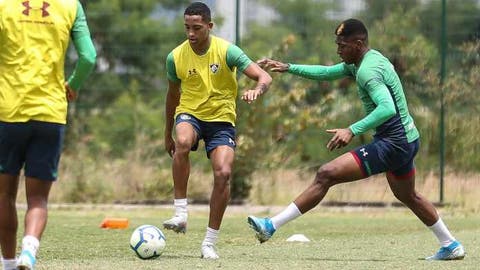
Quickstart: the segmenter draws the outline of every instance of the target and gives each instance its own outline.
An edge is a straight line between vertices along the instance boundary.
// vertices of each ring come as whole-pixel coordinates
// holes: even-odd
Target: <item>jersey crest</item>
[[[213,74],[216,74],[219,69],[219,64],[210,64],[210,69]]]

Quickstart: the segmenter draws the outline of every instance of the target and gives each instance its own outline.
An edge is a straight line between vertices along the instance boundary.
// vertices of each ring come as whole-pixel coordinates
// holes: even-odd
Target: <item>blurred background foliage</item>
[[[190,1],[116,0],[82,1],[98,54],[96,70],[81,90],[78,101],[69,107],[69,122],[62,164],[61,182],[66,182],[57,200],[70,202],[163,201],[172,199],[171,161],[163,148],[164,108],[166,89],[165,59],[168,53],[185,39],[183,28],[183,10]],[[318,82],[294,77],[288,74],[272,74],[274,80],[269,92],[254,104],[249,105],[239,102],[237,123],[238,145],[232,188],[232,199],[240,202],[248,200],[252,184],[252,176],[256,171],[292,168],[309,171],[349,149],[370,141],[371,133],[356,137],[348,148],[329,153],[324,146],[329,138],[326,129],[346,127],[364,116],[353,81]],[[354,15],[366,22],[370,35],[370,46],[380,51],[392,61],[402,79],[411,112],[421,133],[421,149],[416,162],[420,175],[438,171],[440,90],[439,81],[440,59],[440,29],[441,1],[408,0],[404,1],[386,0],[382,1],[364,0],[365,8]],[[448,43],[447,76],[444,84],[446,108],[446,162],[450,172],[478,172],[480,167],[479,111],[480,59],[479,55],[480,11],[478,0],[448,1],[447,33]],[[293,63],[330,65],[338,62],[333,32],[336,25],[346,18],[332,15],[341,8],[337,1],[302,0],[292,1],[258,0],[278,14],[268,20],[252,20],[238,44],[253,61],[266,56]],[[201,146],[198,152],[191,155],[194,172],[210,175],[210,165]],[[205,200],[210,196],[197,190],[203,185],[195,181],[189,188],[192,199]],[[239,74],[239,91],[249,88],[253,83]],[[67,71],[71,70],[76,59],[75,50],[69,50]],[[222,14],[214,14],[215,24],[222,24]]]

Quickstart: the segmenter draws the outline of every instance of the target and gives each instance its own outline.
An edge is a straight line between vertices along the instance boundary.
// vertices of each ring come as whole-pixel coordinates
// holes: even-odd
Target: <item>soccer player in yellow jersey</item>
[[[188,40],[184,42],[173,50],[167,57],[167,64],[168,90],[166,102],[165,143],[166,150],[173,158],[172,168],[174,184],[174,196],[175,216],[163,223],[165,228],[185,233],[187,221],[187,186],[190,170],[189,153],[196,150],[200,139],[204,139],[207,156],[211,161],[214,177],[213,189],[210,200],[210,212],[208,225],[205,238],[201,246],[201,258],[212,259],[220,258],[215,249],[221,223],[230,195],[229,185],[234,157],[236,105],[237,92],[236,69],[257,82],[256,88],[243,92],[242,99],[248,103],[252,102],[266,91],[272,80],[270,75],[249,59],[240,48],[224,40],[210,34],[213,24],[208,6],[197,1],[186,8],[184,15],[184,25]],[[175,123],[175,136],[173,140],[173,127]]]
[[[67,112],[67,99],[72,102],[76,97],[76,92],[92,70],[96,59],[96,53],[92,42],[82,6],[78,0],[49,0],[43,1],[29,0],[0,0],[0,241],[3,269],[34,269],[40,239],[46,226],[48,197],[51,186],[57,177],[57,169],[63,141]],[[15,257],[18,222],[15,204],[19,182],[19,176],[22,166],[24,170],[27,205],[24,234],[21,253],[17,261]],[[66,82],[64,78],[64,58],[71,37],[79,57],[74,72]]]

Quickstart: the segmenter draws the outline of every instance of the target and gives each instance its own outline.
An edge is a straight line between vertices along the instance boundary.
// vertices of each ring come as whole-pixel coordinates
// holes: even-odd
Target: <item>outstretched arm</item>
[[[303,65],[283,63],[282,62],[266,58],[259,60],[257,63],[263,68],[275,72],[286,72],[302,77],[310,79],[323,81],[324,80],[334,80],[345,77],[351,75],[350,71],[347,69],[346,64],[342,63],[337,64],[332,66],[312,65]]]

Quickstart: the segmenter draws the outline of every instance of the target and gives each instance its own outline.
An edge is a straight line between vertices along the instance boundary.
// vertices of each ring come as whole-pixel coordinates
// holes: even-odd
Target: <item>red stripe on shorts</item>
[[[408,179],[414,176],[416,172],[416,169],[414,168],[409,172],[407,173],[402,175],[398,175],[398,176],[392,173],[391,171],[387,172],[389,174],[393,176],[397,179]]]
[[[364,177],[368,177],[368,175],[362,165],[362,163],[361,159],[360,159],[355,151],[350,151],[350,152],[353,156],[358,165],[359,166]]]

